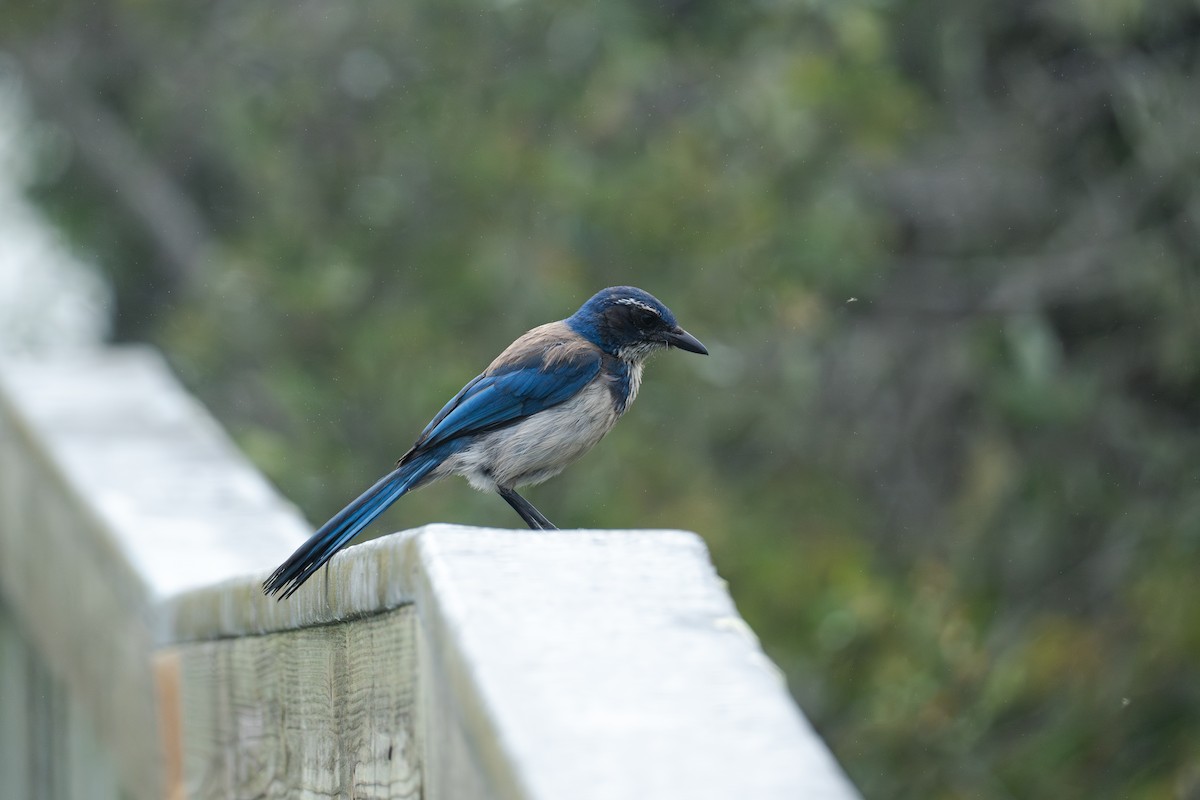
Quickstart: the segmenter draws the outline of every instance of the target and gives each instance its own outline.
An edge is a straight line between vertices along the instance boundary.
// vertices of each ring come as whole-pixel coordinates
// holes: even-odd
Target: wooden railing
[[[854,798],[857,793],[789,698],[779,676],[732,604],[697,535],[675,531],[545,532],[483,530],[441,525],[395,534],[349,549],[286,602],[262,597],[260,579],[309,534],[309,525],[245,460],[200,405],[180,388],[155,352],[139,348],[98,348],[73,354],[0,362],[0,798],[396,797],[433,799]]]

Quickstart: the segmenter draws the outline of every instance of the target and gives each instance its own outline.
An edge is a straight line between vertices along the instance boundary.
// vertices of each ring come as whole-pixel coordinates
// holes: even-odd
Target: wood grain
[[[413,608],[407,607],[353,622],[272,634],[169,647],[181,666],[181,715],[183,726],[185,795],[192,800],[243,798],[340,797],[366,800],[421,797],[421,777],[416,740],[416,663]]]
[[[152,665],[155,646],[173,637],[160,602],[169,594],[262,569],[305,538],[308,525],[249,464],[201,406],[179,386],[158,354],[149,348],[98,348],[31,358],[0,358],[0,595],[51,690],[47,708],[64,710],[30,722],[61,734],[65,749],[31,754],[51,761],[54,784],[43,796],[104,797],[105,776],[115,773],[124,796],[137,800],[161,798],[163,778]],[[0,797],[20,797],[9,793],[0,774]]]

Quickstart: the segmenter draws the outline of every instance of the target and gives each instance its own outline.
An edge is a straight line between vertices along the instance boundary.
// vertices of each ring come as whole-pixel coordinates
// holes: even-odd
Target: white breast
[[[464,476],[477,490],[494,491],[497,486],[513,487],[541,482],[555,475],[590,449],[612,428],[618,418],[610,392],[603,381],[595,381],[570,400],[509,427],[480,436],[474,443],[445,461],[436,471],[441,475],[456,474]],[[632,385],[635,393],[641,377],[641,370],[637,368]]]
[[[624,404],[624,409],[628,410],[636,398],[642,382],[644,363],[641,359],[630,363],[629,368],[629,394]]]

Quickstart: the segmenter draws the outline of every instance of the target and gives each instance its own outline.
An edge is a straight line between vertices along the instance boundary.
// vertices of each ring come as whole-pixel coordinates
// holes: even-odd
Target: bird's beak
[[[692,335],[678,326],[666,334],[666,341],[668,345],[690,352],[699,354],[708,355],[708,350],[701,342]]]

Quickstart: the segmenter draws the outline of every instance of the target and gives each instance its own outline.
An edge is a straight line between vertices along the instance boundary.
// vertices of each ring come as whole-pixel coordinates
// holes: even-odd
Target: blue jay
[[[645,358],[656,350],[671,347],[706,355],[704,344],[680,327],[669,309],[649,293],[631,286],[605,288],[587,301],[571,317],[534,328],[517,339],[443,407],[421,433],[413,447],[398,460],[397,467],[331,519],[289,557],[264,583],[264,592],[286,598],[398,498],[449,475],[462,475],[477,490],[498,492],[531,529],[556,529],[552,523],[515,490],[519,486],[539,483],[559,473],[599,441],[633,402],[640,386]]]

